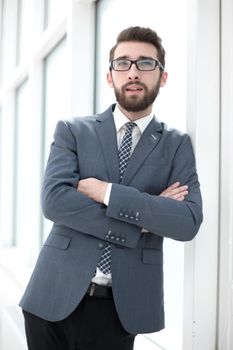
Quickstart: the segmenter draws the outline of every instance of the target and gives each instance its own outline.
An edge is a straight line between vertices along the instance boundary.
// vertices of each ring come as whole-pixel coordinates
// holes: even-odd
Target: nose
[[[130,68],[128,72],[128,79],[131,80],[139,80],[140,78],[140,74],[138,69],[137,68],[135,63],[133,63]]]

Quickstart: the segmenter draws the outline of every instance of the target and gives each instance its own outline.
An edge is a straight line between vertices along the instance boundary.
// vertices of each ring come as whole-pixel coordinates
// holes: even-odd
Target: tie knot
[[[126,130],[127,132],[132,131],[132,130],[137,124],[133,122],[128,122],[124,125],[126,126]]]

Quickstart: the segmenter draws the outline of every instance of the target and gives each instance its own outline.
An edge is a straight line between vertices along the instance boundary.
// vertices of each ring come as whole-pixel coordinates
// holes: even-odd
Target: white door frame
[[[218,246],[219,224],[219,177],[220,155],[220,28],[220,5],[219,0],[189,0],[189,10],[188,19],[189,23],[188,44],[188,60],[187,65],[188,69],[187,96],[187,131],[191,135],[196,153],[197,165],[203,197],[204,221],[197,238],[192,242],[186,244],[185,253],[184,309],[183,349],[196,350],[212,350],[216,348],[216,342],[218,283]]]

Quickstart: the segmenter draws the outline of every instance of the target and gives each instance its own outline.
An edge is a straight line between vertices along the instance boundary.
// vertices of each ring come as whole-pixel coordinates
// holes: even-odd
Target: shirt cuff
[[[104,200],[104,204],[107,206],[108,206],[110,198],[111,191],[112,187],[112,183],[109,183],[105,194]]]

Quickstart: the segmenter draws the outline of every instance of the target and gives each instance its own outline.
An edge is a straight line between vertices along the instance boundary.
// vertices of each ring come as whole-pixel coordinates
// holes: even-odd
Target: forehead
[[[123,42],[119,43],[116,49],[115,48],[114,58],[121,57],[126,57],[132,59],[136,59],[140,57],[145,57],[158,58],[157,55],[157,50],[153,44],[141,42],[127,41],[129,42]]]

